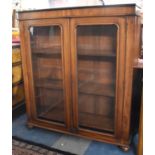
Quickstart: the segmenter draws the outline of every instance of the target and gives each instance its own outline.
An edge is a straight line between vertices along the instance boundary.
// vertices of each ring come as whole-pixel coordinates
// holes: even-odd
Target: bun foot
[[[27,126],[30,130],[31,129],[35,127],[33,125],[28,123]]]
[[[122,149],[120,150],[123,150],[125,152],[129,151],[130,147],[128,146],[120,146],[118,147]]]

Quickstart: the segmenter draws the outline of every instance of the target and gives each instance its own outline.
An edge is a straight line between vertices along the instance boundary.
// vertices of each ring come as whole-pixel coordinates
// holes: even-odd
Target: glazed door
[[[69,69],[70,68],[66,66],[69,64],[69,56],[68,39],[66,39],[68,34],[68,20],[60,19],[55,19],[49,20],[39,20],[27,22],[27,33],[26,33],[28,40],[27,39],[28,45],[27,61],[29,67],[28,72],[30,96],[30,100],[31,104],[29,109],[30,113],[34,119],[31,121],[36,121],[36,120],[40,123],[46,123],[55,125],[55,128],[70,128],[70,107],[69,109],[70,100],[69,87],[70,89],[69,81],[70,83]]]
[[[72,34],[71,37],[73,42],[71,43],[72,65],[72,77],[73,99],[73,107],[74,129],[82,135],[90,133],[105,134],[118,137],[120,134],[122,114],[123,93],[124,65],[123,67],[124,59],[124,45],[125,23],[124,19],[120,18],[92,18],[80,19],[71,20],[71,30]]]

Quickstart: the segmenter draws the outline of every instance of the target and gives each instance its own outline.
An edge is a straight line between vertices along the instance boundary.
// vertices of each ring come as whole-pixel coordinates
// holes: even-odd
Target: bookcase
[[[139,8],[134,4],[127,4],[125,5],[118,5],[90,7],[60,8],[40,10],[22,11],[18,12],[21,38],[21,46],[24,77],[24,82],[26,97],[26,101],[28,120],[28,126],[31,127],[35,126],[51,130],[93,139],[114,144],[121,146],[124,150],[128,150],[132,133],[131,124],[131,118],[133,70],[134,65],[137,61],[140,48],[140,21]]]

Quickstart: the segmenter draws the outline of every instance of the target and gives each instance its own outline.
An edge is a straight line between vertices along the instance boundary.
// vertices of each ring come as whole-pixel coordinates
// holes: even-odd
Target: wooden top
[[[142,9],[135,4],[122,4],[120,5],[110,5],[96,6],[78,7],[60,8],[50,8],[46,9],[32,10],[18,11],[18,19],[20,20],[39,19],[57,18],[74,17],[83,17],[108,16],[127,16],[136,15],[140,15]]]

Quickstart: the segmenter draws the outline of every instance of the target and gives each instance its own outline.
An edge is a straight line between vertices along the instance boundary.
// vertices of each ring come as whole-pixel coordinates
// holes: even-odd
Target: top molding
[[[76,17],[92,17],[111,16],[128,16],[141,15],[141,8],[139,7],[135,4],[123,4],[119,5],[110,5],[96,6],[78,7],[60,8],[41,9],[39,10],[30,10],[18,11],[18,19],[20,20],[24,20],[41,19],[57,18]]]

